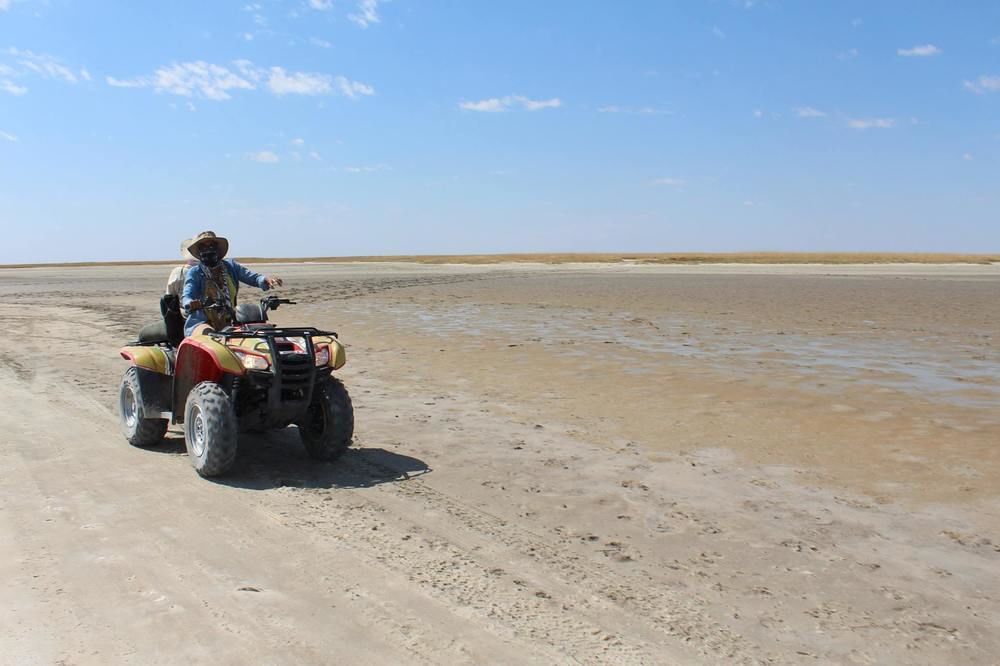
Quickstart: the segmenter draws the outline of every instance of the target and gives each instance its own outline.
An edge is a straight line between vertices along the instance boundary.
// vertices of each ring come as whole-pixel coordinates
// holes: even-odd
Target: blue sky
[[[833,250],[1000,252],[1000,3],[749,0],[622,2],[371,0],[276,0],[155,3],[65,0],[0,0],[0,263],[171,258],[180,240],[206,228],[230,237],[235,255],[294,256],[471,252]]]

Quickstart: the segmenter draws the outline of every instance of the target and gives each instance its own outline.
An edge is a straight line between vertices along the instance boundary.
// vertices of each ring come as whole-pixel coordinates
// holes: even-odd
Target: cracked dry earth
[[[1000,267],[704,267],[332,264],[266,267],[287,279],[284,293],[301,303],[276,313],[279,323],[333,327],[348,346],[348,364],[340,374],[355,400],[356,445],[337,464],[310,463],[293,430],[243,437],[236,468],[217,483],[200,479],[190,468],[178,430],[155,449],[132,449],[117,430],[116,387],[125,366],[116,351],[155,315],[166,267],[0,269],[0,401],[0,662],[17,664],[198,663],[590,663],[613,664],[758,663],[996,663],[1000,658],[1000,377]]]

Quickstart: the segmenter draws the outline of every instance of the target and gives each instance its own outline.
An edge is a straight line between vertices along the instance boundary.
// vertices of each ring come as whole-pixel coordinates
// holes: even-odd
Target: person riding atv
[[[251,271],[234,260],[225,259],[229,246],[228,240],[206,230],[195,237],[187,248],[189,253],[198,258],[199,262],[187,271],[180,305],[187,315],[184,328],[185,335],[192,335],[199,326],[205,325],[217,331],[236,322],[235,312],[239,282],[265,290],[284,284],[281,278],[262,275]],[[205,301],[214,302],[222,307],[207,309],[203,307]]]
[[[174,312],[168,309],[159,325],[143,327],[139,340],[119,350],[122,357],[131,362],[120,383],[118,407],[123,434],[131,445],[144,448],[162,443],[170,422],[183,425],[185,443],[191,463],[202,477],[220,476],[231,468],[236,458],[239,433],[297,426],[304,447],[311,458],[323,461],[335,460],[349,448],[353,437],[354,417],[352,402],[345,386],[332,373],[346,364],[346,353],[335,332],[308,327],[279,326],[268,322],[268,313],[294,301],[268,295],[257,304],[245,303],[235,306],[235,286],[228,268],[223,269],[222,287],[213,282],[218,291],[205,290],[197,300],[190,276],[185,292],[188,302],[200,300],[195,311],[221,328],[214,330],[204,323],[196,325],[186,337],[166,319]],[[281,280],[259,276],[258,285],[277,286]],[[205,293],[225,297],[219,301],[205,297]]]

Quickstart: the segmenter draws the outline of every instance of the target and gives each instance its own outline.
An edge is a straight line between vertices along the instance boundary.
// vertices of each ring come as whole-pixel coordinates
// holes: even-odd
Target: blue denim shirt
[[[186,312],[191,300],[203,300],[205,275],[201,263],[191,267],[187,272],[181,299],[181,304]],[[233,260],[222,260],[229,272],[237,281],[251,286],[255,286],[265,291],[269,289],[265,276],[252,271]],[[191,335],[195,327],[207,321],[204,311],[200,310],[194,312],[190,312],[185,323],[185,336]]]

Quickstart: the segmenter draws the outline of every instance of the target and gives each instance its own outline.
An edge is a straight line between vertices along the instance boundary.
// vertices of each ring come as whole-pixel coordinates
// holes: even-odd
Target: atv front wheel
[[[138,376],[138,369],[134,366],[130,366],[123,375],[120,385],[119,400],[119,409],[120,423],[123,433],[130,444],[137,447],[146,447],[156,445],[162,442],[168,428],[168,420],[159,418],[144,418]]]
[[[218,384],[206,381],[198,384],[192,389],[187,399],[184,424],[185,442],[189,458],[196,471],[203,477],[219,476],[229,470],[236,458],[238,438],[237,420],[230,398]]]
[[[307,451],[312,458],[324,461],[332,461],[341,456],[351,444],[354,427],[354,416],[352,402],[344,385],[337,379],[329,377],[316,387],[313,399],[304,419],[298,423],[300,436]]]

